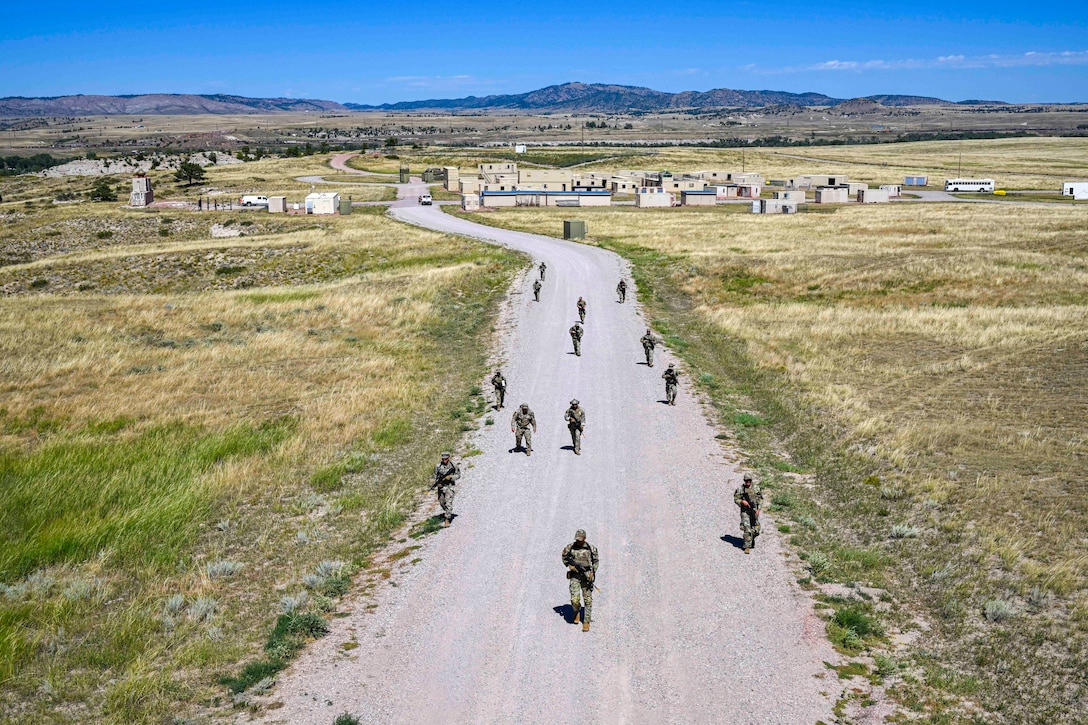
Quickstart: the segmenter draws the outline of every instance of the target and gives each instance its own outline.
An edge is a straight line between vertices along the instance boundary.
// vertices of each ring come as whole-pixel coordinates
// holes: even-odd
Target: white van
[[[424,205],[432,205],[432,195],[428,193],[420,194],[419,200],[419,204]]]
[[[267,196],[255,195],[244,195],[240,200],[241,206],[268,206],[269,200]]]

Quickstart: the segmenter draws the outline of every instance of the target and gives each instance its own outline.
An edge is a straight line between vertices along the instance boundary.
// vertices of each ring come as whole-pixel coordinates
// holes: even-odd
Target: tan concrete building
[[[446,177],[444,187],[446,191],[459,191],[460,171],[458,167],[445,167]]]
[[[888,192],[889,197],[893,198],[902,196],[902,186],[897,184],[890,185],[882,185],[879,187],[880,189]]]
[[[786,190],[782,191],[774,191],[772,195],[772,200],[793,201],[799,203],[805,203],[806,199],[805,192],[800,190]]]
[[[785,188],[788,190],[810,190],[820,186],[836,186],[848,183],[848,176],[844,174],[821,175],[815,174],[809,174],[786,180]]]
[[[881,203],[889,203],[889,194],[886,190],[880,189],[865,189],[859,191],[857,195],[857,201],[864,204]]]
[[[716,203],[716,192],[713,188],[701,190],[685,190],[680,193],[682,206],[714,206]]]
[[[529,189],[555,191],[568,191],[573,189],[574,183],[574,176],[572,171],[557,169],[522,169],[518,172],[517,189]]]

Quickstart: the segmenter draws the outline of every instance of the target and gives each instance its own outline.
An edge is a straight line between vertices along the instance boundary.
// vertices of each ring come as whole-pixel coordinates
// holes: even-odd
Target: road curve
[[[759,548],[747,556],[734,544],[739,518],[731,498],[741,476],[685,381],[676,407],[665,406],[662,371],[673,356],[661,352],[654,368],[643,365],[639,338],[646,327],[633,289],[626,304],[617,304],[614,288],[627,266],[618,256],[598,248],[478,225],[414,203],[422,184],[406,185],[390,214],[405,222],[504,245],[548,263],[541,303],[534,302],[529,287],[536,271],[516,283],[500,324],[501,366],[509,380],[508,406],[470,438],[483,454],[464,460],[453,526],[423,539],[418,562],[393,571],[395,586],[349,603],[350,616],[332,620],[333,633],[310,646],[272,691],[257,719],[279,723],[327,723],[346,710],[368,723],[810,723],[833,720],[832,707],[839,690],[822,662],[837,660],[809,601],[793,582],[775,528],[766,520]],[[566,622],[569,595],[559,552],[584,527],[602,557],[591,633]],[[534,409],[539,424],[532,457],[511,452],[510,409],[524,400]],[[573,455],[562,415],[573,397],[588,411],[582,456]],[[589,301],[582,357],[573,356],[569,334],[579,295]]]

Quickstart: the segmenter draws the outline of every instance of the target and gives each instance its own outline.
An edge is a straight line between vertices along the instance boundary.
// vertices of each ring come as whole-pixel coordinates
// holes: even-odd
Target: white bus
[[[991,179],[946,179],[945,184],[945,192],[993,192],[995,189],[995,182]]]

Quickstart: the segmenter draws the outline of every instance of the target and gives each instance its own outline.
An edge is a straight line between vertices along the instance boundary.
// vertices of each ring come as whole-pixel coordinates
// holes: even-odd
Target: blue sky
[[[1088,3],[984,2],[728,1],[647,2],[643,0],[546,3],[327,2],[238,4],[194,3],[184,6],[98,0],[85,3],[11,3],[0,26],[0,96],[169,92],[301,97],[368,103],[522,92],[565,81],[621,83],[671,91],[729,88],[820,92],[839,97],[894,93],[1014,101],[1088,101]]]

